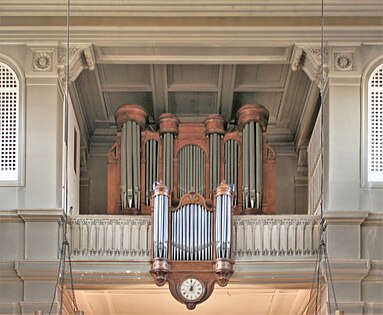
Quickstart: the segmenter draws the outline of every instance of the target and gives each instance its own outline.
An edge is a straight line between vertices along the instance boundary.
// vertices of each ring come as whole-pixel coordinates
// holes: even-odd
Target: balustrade
[[[284,259],[292,258],[297,259],[311,258],[316,255],[319,244],[320,232],[320,220],[318,216],[305,215],[299,216],[262,216],[243,215],[234,217],[233,228],[234,236],[234,254],[235,260]],[[70,244],[72,259],[77,260],[122,260],[149,261],[151,257],[151,216],[122,216],[94,215],[92,216],[71,216],[68,220],[68,237]]]

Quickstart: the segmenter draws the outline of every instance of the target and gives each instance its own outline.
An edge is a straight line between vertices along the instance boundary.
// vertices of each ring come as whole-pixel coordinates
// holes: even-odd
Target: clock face
[[[180,288],[180,292],[183,298],[188,301],[195,301],[199,299],[202,295],[204,291],[204,287],[202,283],[197,279],[193,278],[187,278],[181,283]]]

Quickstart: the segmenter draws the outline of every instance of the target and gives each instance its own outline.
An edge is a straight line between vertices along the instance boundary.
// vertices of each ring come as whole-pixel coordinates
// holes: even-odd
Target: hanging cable
[[[64,108],[64,134],[65,156],[64,187],[64,202],[63,207],[64,211],[63,230],[63,239],[60,250],[59,264],[58,269],[52,302],[49,310],[49,314],[52,314],[54,303],[56,302],[58,289],[60,292],[58,303],[58,314],[62,315],[63,311],[64,292],[66,268],[66,264],[68,261],[72,301],[72,306],[75,314],[83,314],[83,312],[78,309],[75,292],[72,269],[72,263],[70,253],[70,245],[67,237],[68,225],[68,212],[72,210],[72,207],[68,207],[68,198],[69,192],[68,188],[69,178],[69,172],[68,168],[69,154],[68,142],[69,134],[69,62],[70,40],[70,0],[67,0],[67,14],[66,45],[66,55],[65,74],[66,78],[65,83]]]

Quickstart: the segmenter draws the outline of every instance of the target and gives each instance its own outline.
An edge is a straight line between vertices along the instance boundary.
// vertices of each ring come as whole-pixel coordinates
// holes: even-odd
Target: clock
[[[203,295],[205,291],[205,288],[201,281],[195,278],[191,277],[187,278],[181,282],[180,286],[179,291],[182,297],[183,298],[188,301],[198,301]]]

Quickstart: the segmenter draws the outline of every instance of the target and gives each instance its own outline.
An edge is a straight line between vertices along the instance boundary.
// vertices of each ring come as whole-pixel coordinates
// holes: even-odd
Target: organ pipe
[[[161,258],[168,259],[169,232],[169,205],[170,193],[167,187],[161,182],[154,184],[153,191],[153,256],[155,258]]]
[[[231,131],[227,130],[223,118],[218,114],[209,115],[203,123],[181,123],[174,114],[161,114],[159,121],[159,130],[155,132],[155,127],[151,126],[150,130],[146,130],[146,112],[141,106],[128,104],[119,108],[116,113],[118,136],[116,143],[108,155],[108,213],[140,214],[148,214],[153,206],[151,197],[152,183],[161,179],[174,195],[175,199],[179,199],[192,191],[203,196],[212,202],[214,198],[214,190],[223,179],[233,191],[232,202],[236,213],[262,213],[264,206],[268,214],[274,212],[275,193],[268,194],[275,184],[275,180],[269,176],[270,172],[274,175],[275,162],[269,163],[269,158],[274,159],[270,148],[266,156],[265,134],[268,117],[268,111],[261,105],[244,105],[237,111],[235,124],[230,127]],[[189,249],[182,248],[176,255],[186,255]],[[198,238],[193,239],[193,247],[198,249]],[[208,220],[211,214],[207,213],[206,217],[201,213],[201,220]],[[116,183],[113,190],[109,188],[110,183]],[[201,257],[206,253],[201,247]],[[188,227],[181,224],[180,229]],[[199,212],[193,213],[198,218]],[[201,239],[206,235],[201,232]],[[198,257],[198,253],[192,253]],[[265,170],[268,176],[264,175]]]
[[[140,184],[141,146],[141,129],[145,128],[147,115],[145,111],[142,107],[135,105],[123,105],[116,112],[116,117],[117,129],[121,131],[121,140],[120,161],[121,165],[120,170],[120,199],[122,209],[140,209],[141,197]]]
[[[231,255],[231,235],[232,223],[233,201],[233,192],[229,186],[229,185],[223,182],[217,187],[215,194],[216,216],[216,221],[215,223],[216,231],[215,235],[216,239],[216,253],[217,259],[230,259]]]
[[[195,145],[187,145],[180,150],[178,157],[178,198],[182,197],[183,195],[192,191],[200,194],[204,194],[205,187],[204,184],[205,172],[205,168],[200,166],[205,166],[205,156],[203,150],[199,147]]]
[[[134,208],[139,209],[140,205],[140,129],[139,125],[133,121],[128,121],[122,126],[121,137],[121,145],[122,149],[121,154],[121,203],[123,208]]]
[[[157,140],[151,139],[145,142],[145,158],[146,156],[145,163],[145,205],[151,205],[151,191],[153,183],[158,180],[159,170],[159,146]]]
[[[268,112],[262,105],[244,105],[237,113],[237,119],[239,130],[242,130],[242,199],[243,209],[245,213],[257,213],[257,211],[262,211],[262,200],[263,196],[262,185],[263,152],[264,148],[263,137],[263,133],[266,129],[268,118]]]

